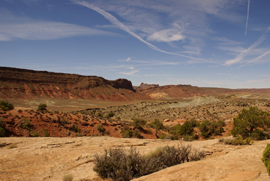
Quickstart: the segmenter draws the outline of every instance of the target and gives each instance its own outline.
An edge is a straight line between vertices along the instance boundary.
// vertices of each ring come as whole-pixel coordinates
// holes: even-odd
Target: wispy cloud
[[[185,38],[185,37],[179,30],[173,29],[164,29],[166,30],[159,31],[154,33],[150,35],[147,39],[151,41],[164,42],[170,43],[169,42],[184,40]]]
[[[96,29],[80,26],[72,24],[62,23],[57,22],[35,21],[31,21],[33,22],[17,23],[7,23],[1,24],[0,29],[0,41],[10,41],[15,39],[36,40],[50,40],[63,38],[75,36],[90,35],[88,36],[95,35],[117,35],[112,33]]]
[[[120,74],[129,75],[133,75],[139,71],[140,70],[132,70],[134,71],[126,72],[119,72]]]
[[[132,63],[137,65],[135,66],[155,66],[170,65],[178,65],[182,63],[180,62],[172,62],[168,61],[156,60],[134,60],[128,57],[126,60],[124,60],[124,62],[127,62]],[[122,61],[123,61],[123,60],[120,60]]]
[[[147,45],[154,50],[160,52],[173,55],[189,58],[194,59],[199,59],[197,58],[181,54],[165,51],[161,49],[160,49],[152,44],[146,41],[138,35],[129,29],[129,28],[119,21],[119,20],[109,13],[95,6],[94,5],[84,1],[72,0],[71,1],[73,2],[80,5],[84,6],[97,12],[103,16],[109,21],[113,24],[117,26],[124,31],[128,33],[140,41]]]
[[[262,59],[268,56],[269,55],[270,55],[270,51],[268,51],[259,56],[249,62],[249,63],[253,63],[258,62]],[[268,61],[270,61],[270,57],[268,57],[267,60]]]
[[[181,52],[187,54],[200,55],[201,53],[201,47],[197,46],[184,46],[182,47],[186,50],[184,51]]]
[[[245,31],[245,37],[247,34],[248,24],[249,18],[250,4],[250,0],[248,0],[247,14],[246,26]]]
[[[224,38],[214,38],[212,39],[216,40],[220,42],[219,44],[224,46],[228,46],[237,45],[244,44],[241,42],[239,42],[231,40],[227,38],[223,37]]]
[[[233,59],[229,60],[225,62],[225,65],[229,66],[233,64],[237,63],[243,60],[245,56],[249,55],[249,54],[251,51],[262,43],[263,43],[266,38],[266,35],[267,33],[270,29],[268,28],[259,38],[257,41],[252,44],[249,48],[244,50]]]

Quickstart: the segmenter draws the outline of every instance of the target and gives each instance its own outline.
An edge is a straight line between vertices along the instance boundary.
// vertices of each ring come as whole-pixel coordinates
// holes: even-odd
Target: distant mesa
[[[76,74],[54,73],[55,72],[39,71],[7,67],[0,67],[0,98],[3,99],[17,98],[24,99],[29,99],[37,97],[44,98],[78,99],[106,100],[115,101],[146,100],[151,99],[149,96],[138,93],[133,89],[132,82],[126,79],[108,80],[101,77],[93,76],[84,76]]]
[[[142,82],[139,87],[141,88],[152,87],[159,87],[159,84],[150,84],[144,83]]]

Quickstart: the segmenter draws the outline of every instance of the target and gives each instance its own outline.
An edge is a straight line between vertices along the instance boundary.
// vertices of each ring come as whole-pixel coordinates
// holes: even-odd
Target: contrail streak
[[[97,12],[103,16],[109,21],[113,24],[115,25],[124,31],[125,31],[134,37],[147,45],[152,49],[160,52],[173,55],[180,56],[188,58],[200,60],[204,60],[205,59],[201,59],[193,57],[180,54],[177,53],[169,52],[162,50],[148,42],[143,39],[138,35],[131,31],[129,28],[119,21],[119,20],[109,13],[87,2],[75,0],[70,0],[73,2],[80,5],[84,6]]]
[[[205,29],[202,35],[203,36],[207,30],[210,24],[210,22]]]
[[[255,48],[264,42],[267,36],[266,36],[269,31],[270,31],[270,26],[259,38],[259,39],[252,44],[248,49],[246,49],[243,51],[233,59],[231,60],[226,61],[225,64],[225,65],[229,66],[243,60],[245,56],[246,57],[249,54],[251,50]]]
[[[247,14],[246,28],[245,31],[245,36],[246,38],[248,26],[249,16],[250,4],[250,0],[248,0]]]

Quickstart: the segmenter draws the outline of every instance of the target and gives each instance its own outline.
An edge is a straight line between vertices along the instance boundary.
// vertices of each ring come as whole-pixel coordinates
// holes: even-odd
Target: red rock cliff
[[[145,95],[135,92],[132,86],[131,81],[124,79],[118,79],[113,81],[104,79],[105,78],[94,76],[85,76],[74,74],[55,73],[51,72],[43,71],[36,71],[24,69],[12,68],[4,67],[0,67],[0,98],[24,98],[43,97],[47,97],[67,99],[75,99],[79,98],[88,99],[101,100],[124,101],[140,99],[149,99],[149,97]]]

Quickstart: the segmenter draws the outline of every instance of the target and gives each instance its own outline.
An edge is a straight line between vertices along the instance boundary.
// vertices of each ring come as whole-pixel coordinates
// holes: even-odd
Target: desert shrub
[[[133,137],[143,139],[143,137],[140,133],[140,131],[136,129],[137,130],[133,130],[132,133],[132,135]]]
[[[263,135],[264,134],[266,139],[270,139],[270,129],[268,128],[267,128],[263,131]]]
[[[112,112],[110,112],[106,117],[106,118],[110,118],[114,116],[116,114]]]
[[[256,129],[258,130],[255,130],[255,131],[251,133],[251,138],[254,140],[264,140],[266,138],[266,134],[265,136],[264,131],[260,130]]]
[[[6,136],[6,132],[4,128],[0,127],[0,137],[5,137]]]
[[[133,131],[128,129],[124,130],[122,133],[122,137],[125,138],[132,138],[133,134]]]
[[[179,124],[174,126],[170,128],[169,129],[169,133],[170,133],[174,135],[179,135],[180,129],[181,129],[181,125]]]
[[[132,125],[133,125],[135,129],[141,129],[143,125],[144,126],[147,122],[145,120],[141,119],[133,119],[133,121]]]
[[[206,155],[204,151],[203,150],[195,149],[197,148],[193,149],[191,153],[190,152],[189,157],[190,161],[197,161],[205,157]]]
[[[223,138],[219,140],[219,142],[223,142],[224,144],[235,145],[251,145],[253,142],[251,138],[250,137],[245,139],[244,140],[242,136],[237,136],[239,137],[231,138]]]
[[[105,150],[105,153],[102,155],[95,155],[95,159],[94,161],[95,165],[93,169],[102,178],[110,178],[114,180],[120,180],[127,181],[137,177],[141,176],[140,171],[143,162],[143,158],[135,149],[131,148],[130,152],[128,153],[122,149],[117,148],[115,149]]]
[[[6,124],[2,119],[1,117],[0,120],[0,127],[4,129],[5,129]]]
[[[187,121],[182,125],[179,124],[174,126],[170,128],[169,127],[169,131],[172,135],[180,137],[189,137],[189,138],[193,137],[194,130],[195,129],[193,128],[197,126],[197,122],[196,124],[195,120],[190,120],[192,121]]]
[[[265,165],[267,169],[268,175],[270,175],[270,144],[268,143],[262,155],[262,160]]]
[[[198,121],[193,118],[194,119],[192,119],[189,121],[192,127],[198,127],[200,125],[199,121]]]
[[[43,136],[46,137],[50,137],[50,133],[49,133],[48,129],[44,129],[43,132]]]
[[[66,181],[73,181],[73,175],[71,174],[67,174],[69,175],[64,175],[63,179],[61,180]]]
[[[208,138],[212,136],[213,135],[221,135],[224,131],[223,126],[225,126],[225,122],[223,121],[213,121],[211,122],[207,120],[205,120],[200,124],[199,129],[201,133],[201,136],[204,138]]]
[[[162,122],[157,119],[154,120],[154,121],[148,124],[148,126],[150,126],[152,128],[159,130],[163,130],[164,128],[164,126]]]
[[[197,150],[193,153],[192,150],[191,145],[180,145],[176,146],[168,146],[160,148],[160,147],[144,156],[143,156],[132,147],[129,152],[119,148],[106,150],[104,154],[99,155],[95,155],[94,163],[95,165],[93,169],[102,178],[110,178],[114,180],[120,181],[126,181],[145,175],[155,172],[170,166],[183,163],[187,161],[194,160],[198,160],[205,156],[204,152]]]
[[[75,123],[71,126],[70,130],[76,132],[76,133],[80,132],[80,129],[79,129],[77,124]]]
[[[211,124],[210,121],[206,120],[205,120],[200,124],[199,129],[201,133],[201,136],[205,138],[207,138],[211,136],[210,129],[211,128],[209,128]]]
[[[232,130],[231,129],[231,133],[234,137],[235,136],[241,135],[244,138],[251,137],[253,133],[257,130],[260,130],[270,126],[269,113],[266,112],[261,110],[256,107],[251,107],[247,110],[248,109],[243,109],[234,120],[233,124],[234,126]],[[255,133],[255,137],[260,137],[259,133],[258,131]]]
[[[18,147],[16,143],[11,143],[13,144],[8,145],[9,150],[10,149],[17,148]]]
[[[1,102],[0,100],[0,108],[4,111],[8,111],[14,109],[14,108],[13,104],[12,104],[7,101],[2,100]]]
[[[97,125],[97,130],[101,133],[103,133],[105,130],[102,125]]]
[[[225,122],[220,120],[221,121],[215,122],[217,121],[212,121],[210,125],[209,126],[209,131],[210,135],[216,135],[214,136],[218,135],[221,135],[222,133],[223,132],[224,132],[223,126],[225,126]]]
[[[167,138],[167,134],[163,133],[162,132],[159,136],[159,139],[166,139]]]
[[[39,137],[39,132],[35,131],[32,135],[29,136],[33,137]]]
[[[97,116],[102,118],[103,117],[103,113],[102,112],[98,112],[97,115]]]
[[[46,111],[47,109],[47,105],[45,103],[41,103],[41,105],[40,103],[37,109],[39,111]]]
[[[158,160],[155,162],[160,162],[155,164],[159,165],[159,167],[164,168],[168,167],[189,161],[189,155],[191,151],[191,145],[184,145],[182,144],[177,146],[167,146],[160,148],[156,148],[158,149],[153,152],[149,153],[146,157],[148,158]]]
[[[194,130],[192,123],[193,122],[187,121],[180,127],[179,134],[182,135],[192,135],[193,134]]]
[[[186,135],[183,136],[184,141],[193,141],[195,139],[194,136]]]
[[[62,125],[69,124],[69,120],[68,119],[63,117],[60,121],[61,126]],[[61,117],[57,118],[60,119],[60,118]]]
[[[23,118],[23,121],[20,126],[21,126],[21,128],[29,130],[31,130],[32,126],[32,125],[31,121],[25,118]]]

